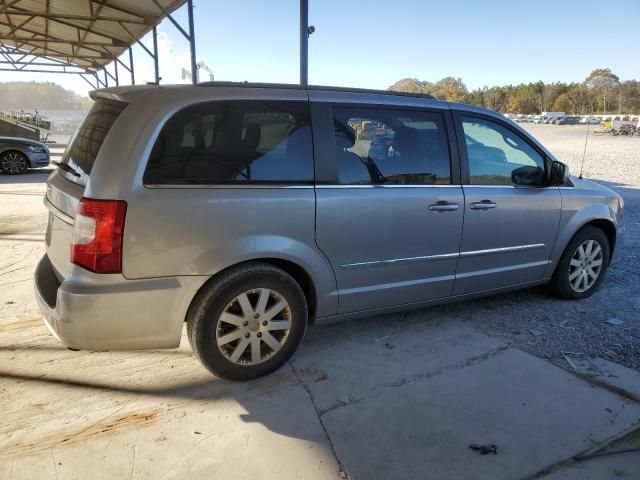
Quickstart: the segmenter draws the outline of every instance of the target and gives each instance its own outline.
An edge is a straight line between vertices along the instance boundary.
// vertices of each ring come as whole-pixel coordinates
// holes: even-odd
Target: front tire
[[[23,174],[29,169],[29,160],[24,154],[18,151],[8,151],[0,155],[0,171],[6,174],[13,175]]]
[[[593,226],[587,226],[577,232],[565,250],[558,263],[551,282],[551,290],[556,296],[566,299],[578,299],[587,298],[597,291],[603,280],[610,260],[610,245],[607,237],[601,229]]]
[[[308,316],[306,299],[298,283],[283,270],[266,263],[252,263],[230,269],[205,287],[195,298],[187,317],[187,332],[190,344],[196,356],[209,371],[220,377],[232,380],[249,380],[266,375],[280,368],[294,353],[302,340],[306,329]]]

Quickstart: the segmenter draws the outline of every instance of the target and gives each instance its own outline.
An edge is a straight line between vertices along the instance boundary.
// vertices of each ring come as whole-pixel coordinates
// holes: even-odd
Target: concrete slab
[[[621,365],[598,357],[594,362],[597,367],[604,375],[596,378],[597,381],[621,390],[634,399],[640,401],[640,372],[636,370],[630,369]]]
[[[640,422],[640,406],[609,392],[593,386],[557,367],[521,351],[507,350],[482,361],[424,378],[416,377],[397,386],[384,387],[363,398],[356,404],[334,409],[322,416],[323,422],[331,437],[338,456],[353,479],[478,478],[505,479],[522,478],[588,449]],[[467,448],[472,444],[497,444],[499,454],[483,456]]]
[[[434,311],[424,310],[405,314],[403,319],[386,316],[317,329],[308,338],[297,353],[292,362],[301,378],[311,391],[319,411],[324,412],[347,403],[355,403],[370,394],[391,385],[399,385],[416,377],[429,376],[448,368],[457,367],[481,359],[505,348],[505,344],[495,339],[488,337],[452,318],[445,321],[433,319]]]
[[[287,366],[274,376],[250,383],[232,383],[213,378],[199,366],[186,346],[177,351],[92,353],[68,351],[57,346],[53,339],[40,339],[40,344],[0,346],[0,409],[3,413],[0,425],[0,479],[63,478],[92,479],[103,478],[191,478],[339,479],[339,468],[308,394]]]
[[[583,480],[587,479],[608,480],[637,480],[640,476],[640,452],[624,454],[602,457],[597,457],[587,461],[579,462],[568,467],[557,471],[541,478],[543,480]]]

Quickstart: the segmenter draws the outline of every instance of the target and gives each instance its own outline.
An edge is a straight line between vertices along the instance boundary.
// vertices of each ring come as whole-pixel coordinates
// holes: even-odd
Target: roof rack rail
[[[402,92],[387,90],[382,90],[346,87],[316,85],[302,86],[297,84],[246,82],[220,81],[210,81],[208,82],[200,82],[196,86],[207,87],[235,87],[258,88],[288,89],[305,90],[316,90],[344,92],[375,94],[414,97],[428,99],[436,99],[432,95],[417,93]]]

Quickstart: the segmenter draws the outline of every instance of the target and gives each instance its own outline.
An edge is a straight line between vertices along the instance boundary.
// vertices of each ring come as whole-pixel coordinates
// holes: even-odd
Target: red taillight
[[[71,262],[82,267],[97,273],[122,273],[122,243],[127,202],[120,200],[98,200],[83,197],[80,201],[76,217],[71,248]]]

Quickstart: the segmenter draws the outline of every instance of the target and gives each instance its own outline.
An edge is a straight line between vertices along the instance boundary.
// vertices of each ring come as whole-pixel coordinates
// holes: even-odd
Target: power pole
[[[313,26],[309,27],[308,22],[308,0],[300,0],[300,85],[304,87],[308,86],[308,39],[310,34],[315,30]]]

